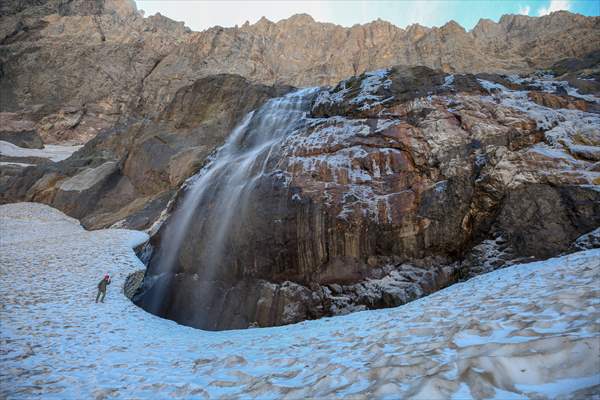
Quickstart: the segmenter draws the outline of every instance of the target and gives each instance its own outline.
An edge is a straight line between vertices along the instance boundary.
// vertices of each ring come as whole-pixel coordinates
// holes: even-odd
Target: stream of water
[[[199,280],[208,281],[214,276],[216,269],[223,265],[221,261],[226,250],[226,243],[234,228],[232,222],[241,217],[246,207],[249,196],[258,180],[264,173],[271,158],[275,155],[283,140],[297,128],[306,116],[317,88],[308,88],[296,91],[282,97],[269,100],[258,109],[247,114],[231,133],[226,142],[216,153],[204,168],[187,181],[183,196],[175,210],[166,222],[161,237],[160,246],[149,265],[153,275],[171,275],[179,269],[182,245],[193,223],[196,232],[202,232],[199,251],[194,252],[197,258],[194,263],[202,266]],[[150,311],[158,311],[168,295],[167,285],[162,284],[162,288],[153,292]]]

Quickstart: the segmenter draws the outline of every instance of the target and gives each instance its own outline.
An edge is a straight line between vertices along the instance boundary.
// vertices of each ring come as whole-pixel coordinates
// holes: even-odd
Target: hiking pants
[[[96,302],[97,304],[99,297],[100,299],[100,295],[102,295],[102,297],[100,301],[103,302],[106,294],[106,291],[98,290],[97,296],[96,298]]]

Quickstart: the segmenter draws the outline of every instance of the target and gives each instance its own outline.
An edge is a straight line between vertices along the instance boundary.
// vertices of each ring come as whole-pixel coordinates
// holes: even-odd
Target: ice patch
[[[498,83],[495,83],[487,80],[481,79],[477,78],[479,79],[477,79],[481,86],[489,92],[491,93],[497,91],[507,91],[508,89],[504,86]]]
[[[436,183],[434,187],[435,192],[440,193],[442,193],[446,191],[447,189],[448,182],[449,181],[446,180],[437,182]]]
[[[23,148],[6,141],[0,141],[0,155],[11,157],[31,157],[46,158],[55,162],[61,161],[71,156],[76,151],[84,146],[79,145],[75,146],[59,145],[45,145],[43,149],[37,149]]]
[[[448,75],[444,78],[444,82],[442,86],[443,87],[448,88],[453,86],[454,82],[454,75]]]
[[[360,88],[357,94],[350,99],[350,104],[357,105],[359,110],[367,110],[377,105],[383,104],[394,99],[392,97],[385,98],[381,95],[377,94],[381,89],[389,89],[393,83],[388,77],[390,69],[381,69],[376,71],[365,72],[360,84]],[[324,90],[319,93],[314,103],[313,108],[325,105],[342,103],[351,92],[348,86],[349,80],[345,80],[340,83],[339,89],[335,89]]]
[[[23,163],[15,162],[0,162],[0,166],[14,166],[25,167],[34,166],[34,164]]]

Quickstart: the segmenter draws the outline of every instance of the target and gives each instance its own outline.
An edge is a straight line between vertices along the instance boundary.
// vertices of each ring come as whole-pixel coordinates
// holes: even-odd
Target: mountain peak
[[[306,13],[301,13],[299,14],[295,14],[288,18],[283,20],[279,21],[279,23],[284,22],[292,23],[296,25],[303,25],[308,24],[315,23],[315,21],[312,16]]]
[[[253,25],[256,26],[265,26],[273,24],[273,22],[268,19],[264,16],[263,16]]]
[[[458,32],[458,31],[462,32],[466,32],[465,28],[460,25],[459,23],[454,20],[450,20],[440,28],[446,31]]]

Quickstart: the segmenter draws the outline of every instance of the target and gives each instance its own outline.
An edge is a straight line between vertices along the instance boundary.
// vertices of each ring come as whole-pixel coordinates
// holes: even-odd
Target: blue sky
[[[158,12],[175,20],[181,21],[194,30],[202,30],[215,25],[226,27],[241,25],[246,21],[253,23],[264,16],[273,21],[277,21],[298,13],[308,13],[317,21],[334,23],[345,26],[373,21],[380,18],[401,27],[416,23],[427,26],[440,26],[450,20],[455,20],[467,29],[472,29],[480,18],[487,18],[497,21],[504,14],[526,14],[532,16],[543,15],[553,11],[566,10],[586,15],[600,16],[600,0],[402,0],[342,0],[324,1],[308,0],[264,1],[252,1],[166,0],[136,0],[137,6],[149,16]]]

